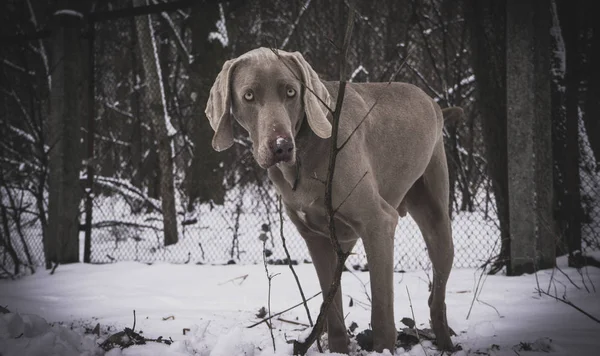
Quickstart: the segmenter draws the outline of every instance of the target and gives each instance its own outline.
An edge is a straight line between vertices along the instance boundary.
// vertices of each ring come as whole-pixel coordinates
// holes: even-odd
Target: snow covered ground
[[[53,276],[42,270],[35,274],[13,281],[0,279],[0,305],[13,313],[0,314],[0,352],[1,356],[42,355],[101,355],[105,352],[97,346],[110,335],[133,325],[133,309],[136,313],[135,331],[147,338],[172,338],[172,345],[153,343],[108,351],[107,355],[209,355],[213,356],[242,355],[290,355],[292,346],[286,343],[304,333],[306,327],[275,319],[273,323],[277,352],[273,351],[270,335],[266,323],[250,329],[245,328],[258,320],[255,315],[267,302],[267,279],[262,265],[226,266],[156,264],[150,265],[133,262],[121,262],[107,265],[91,265],[79,264],[59,266]],[[519,277],[489,276],[481,281],[479,300],[474,302],[470,317],[466,320],[481,273],[472,269],[454,269],[449,282],[447,306],[450,325],[458,335],[453,340],[463,348],[455,355],[538,355],[549,351],[551,355],[600,355],[600,325],[568,305],[536,293],[536,286],[573,303],[595,317],[600,319],[600,298],[593,288],[600,289],[600,270],[589,267],[581,276],[576,270],[566,267],[566,258],[560,257],[559,264],[560,270],[550,270]],[[403,326],[398,320],[412,316],[407,294],[407,288],[412,300],[417,327],[428,327],[428,278],[425,272],[395,273],[395,317],[398,329]],[[347,273],[343,277],[344,306],[347,326],[356,321],[359,331],[368,328],[370,315],[365,287],[369,290],[367,272]],[[271,274],[279,274],[272,281],[272,312],[281,311],[299,302],[300,298],[288,266],[269,266]],[[319,290],[312,264],[302,264],[296,268],[307,296],[313,296]],[[395,355],[439,355],[427,340],[409,350],[397,349]],[[295,322],[308,323],[303,307],[282,314],[283,319]],[[308,302],[312,315],[316,318],[321,296]],[[98,324],[100,324],[100,337],[87,333]],[[353,343],[353,355],[371,355],[363,351],[358,351]],[[309,355],[321,355],[313,348]]]

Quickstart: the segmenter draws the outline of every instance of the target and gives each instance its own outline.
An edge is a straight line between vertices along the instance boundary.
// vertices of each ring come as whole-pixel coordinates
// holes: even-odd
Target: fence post
[[[534,272],[539,269],[555,266],[556,231],[552,212],[552,176],[553,170],[551,136],[550,75],[550,11],[548,2],[540,0],[531,1],[509,0],[507,4],[506,13],[507,106],[508,163],[509,189],[509,210],[511,247],[508,274],[515,275]]]
[[[88,111],[86,92],[85,54],[87,49],[83,38],[84,20],[83,14],[73,9],[82,8],[78,2],[68,1],[59,6],[53,15],[53,29],[51,39],[52,46],[51,71],[52,81],[50,97],[49,144],[49,188],[48,211],[48,238],[45,242],[49,260],[55,263],[68,263],[79,262],[79,206],[81,199],[80,176],[82,153],[81,128]]]
[[[85,200],[85,224],[84,253],[83,260],[86,264],[91,262],[91,243],[92,225],[94,190],[93,192],[94,174],[94,146],[95,124],[95,61],[94,47],[95,31],[95,21],[90,19],[88,26],[88,88],[89,112],[87,116],[87,142],[86,177]]]

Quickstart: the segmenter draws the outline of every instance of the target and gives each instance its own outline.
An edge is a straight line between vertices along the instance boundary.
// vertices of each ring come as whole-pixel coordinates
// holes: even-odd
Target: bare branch
[[[268,280],[268,304],[267,309],[269,317],[269,321],[272,318],[271,313],[271,295],[272,279],[279,274],[271,275],[269,272],[267,263],[266,258],[266,241],[264,241],[263,244],[263,261],[265,270]],[[272,341],[273,351],[276,352],[276,347],[274,338],[273,329],[271,325],[268,325]]]
[[[176,46],[180,55],[183,59],[182,63],[183,63],[186,68],[189,69],[189,65],[191,64],[193,59],[185,45],[183,40],[179,34],[174,23],[169,15],[165,11],[160,13],[162,19],[166,22],[169,31],[175,40]],[[154,0],[153,3],[158,5],[158,1]]]
[[[249,326],[246,328],[252,328],[263,323],[267,322],[271,319],[283,314],[300,306],[303,305],[304,301],[298,303],[293,306],[286,309],[280,312],[274,314],[269,317],[264,319]],[[311,297],[306,300],[306,301],[310,301],[322,293],[318,292]]]
[[[600,323],[600,319],[597,318],[582,309],[570,301],[565,298],[566,297],[560,298],[558,297],[550,294],[545,291],[538,289],[537,292],[540,292],[539,293],[550,297],[565,304],[570,306],[583,314],[594,321],[598,323]]]
[[[356,183],[351,190],[346,196],[340,204],[334,210],[334,214],[336,213],[351,195],[354,191],[357,186],[361,183],[364,178],[368,173],[368,171],[365,171],[365,172],[362,176]]]
[[[295,30],[301,18],[311,2],[311,0],[306,0],[305,4],[301,7],[300,12],[297,18],[290,29],[280,48],[283,49],[286,47],[288,43],[290,38]],[[311,325],[312,327],[312,322]]]
[[[376,98],[375,102],[372,105],[364,116],[359,123],[345,140],[338,148],[340,152],[349,141],[355,133],[361,126],[368,117],[374,108],[378,103],[380,98],[387,90],[383,90]],[[413,51],[412,49],[403,60],[399,66],[390,78],[386,86],[386,89],[390,85],[396,76],[405,64]]]
[[[282,245],[286,255],[289,267],[294,277],[304,304],[305,309],[311,328],[313,325],[313,323],[311,315],[307,305],[307,301],[302,287],[298,277],[292,264],[291,257],[286,245],[286,240],[283,231],[283,222],[282,203],[281,196],[279,196],[278,203],[279,216],[280,228],[280,236],[282,241]]]
[[[331,113],[335,112],[334,111],[330,106],[328,106],[322,98],[314,92],[314,90],[306,85],[306,84],[285,61],[281,61],[295,78],[300,82],[303,87],[311,93],[319,100],[321,104],[325,106],[327,110]],[[281,56],[278,51],[278,49],[271,47],[271,51],[281,60]]]
[[[303,342],[295,341],[293,349],[294,354],[304,355],[322,332],[326,317],[327,312],[339,288],[341,281],[341,276],[345,262],[349,256],[349,252],[344,252],[337,237],[335,227],[335,212],[332,204],[333,180],[337,156],[339,151],[337,144],[339,125],[339,121],[345,94],[346,84],[346,63],[352,30],[354,25],[355,11],[355,1],[349,1],[348,19],[341,52],[339,57],[340,75],[340,80],[335,109],[333,113],[331,143],[325,193],[325,204],[329,219],[329,229],[331,241],[337,256],[337,263],[334,274],[332,283],[327,294],[324,298],[315,326],[309,335]]]
[[[409,301],[409,305],[411,310],[411,313],[413,321],[415,321],[415,325],[416,325],[415,317],[410,294],[408,287],[407,285],[406,288],[406,289]],[[427,352],[424,346],[422,345],[421,340],[418,329],[416,326],[414,328],[419,344],[422,348],[426,356],[427,356]]]

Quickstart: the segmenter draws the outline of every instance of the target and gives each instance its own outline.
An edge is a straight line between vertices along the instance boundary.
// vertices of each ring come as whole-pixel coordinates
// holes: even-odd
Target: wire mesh
[[[285,263],[280,228],[293,260],[299,263],[311,261],[305,243],[284,212],[281,228],[276,193],[265,174],[253,161],[250,139],[237,127],[235,146],[225,153],[215,153],[211,146],[212,130],[203,114],[208,92],[224,61],[257,46],[279,47],[288,50],[299,49],[324,80],[337,79],[336,38],[340,38],[340,21],[329,21],[329,13],[337,13],[336,4],[325,2],[318,8],[308,2],[283,2],[267,6],[251,1],[241,16],[226,16],[231,9],[215,3],[199,11],[186,8],[175,11],[115,19],[94,24],[93,72],[94,150],[90,164],[94,167],[91,238],[91,263],[125,261],[213,264],[262,263],[263,253],[271,264]],[[412,14],[393,4],[388,7],[361,7],[348,59],[351,82],[399,80],[417,84],[443,107],[456,105],[465,108],[466,122],[445,132],[451,189],[450,206],[455,252],[454,267],[477,267],[499,254],[500,234],[491,182],[487,174],[480,118],[472,103],[476,85],[469,63],[468,31],[464,30],[459,7],[423,6]],[[11,275],[46,264],[44,245],[47,199],[47,145],[44,107],[48,102],[48,72],[41,54],[49,50],[42,40],[3,49],[0,76],[2,86],[0,164],[0,264],[3,274]],[[600,249],[600,175],[584,126],[580,122],[580,191],[584,217],[581,228],[584,249]],[[395,270],[430,269],[426,247],[416,224],[409,216],[401,218],[395,234]],[[176,244],[165,245],[165,196],[175,205]],[[363,269],[367,262],[363,246],[359,240],[348,264]],[[172,172],[173,185],[165,188],[163,171]],[[166,139],[169,152],[168,160],[160,157]],[[82,201],[80,221],[84,221],[85,209]],[[399,26],[382,26],[392,20]],[[82,124],[85,140],[90,135]],[[83,231],[80,238],[83,257]]]

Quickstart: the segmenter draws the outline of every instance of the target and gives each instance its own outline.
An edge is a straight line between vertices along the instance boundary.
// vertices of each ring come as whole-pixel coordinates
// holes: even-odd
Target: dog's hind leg
[[[373,331],[373,341],[374,351],[381,352],[386,348],[393,354],[395,350],[395,343],[397,334],[394,321],[394,308],[393,304],[394,296],[393,269],[394,243],[394,234],[398,219],[398,214],[393,207],[382,199],[380,201],[364,205],[373,207],[371,217],[365,214],[361,234],[369,265],[372,300],[372,306],[371,323]]]
[[[453,345],[451,340],[447,322],[445,301],[446,287],[452,266],[454,254],[450,220],[448,212],[449,188],[447,166],[443,143],[441,139],[437,144],[430,162],[422,177],[418,179],[408,192],[406,199],[409,212],[418,225],[424,238],[433,267],[433,283],[429,301],[432,328],[436,336],[438,347],[443,350],[453,350]]]

